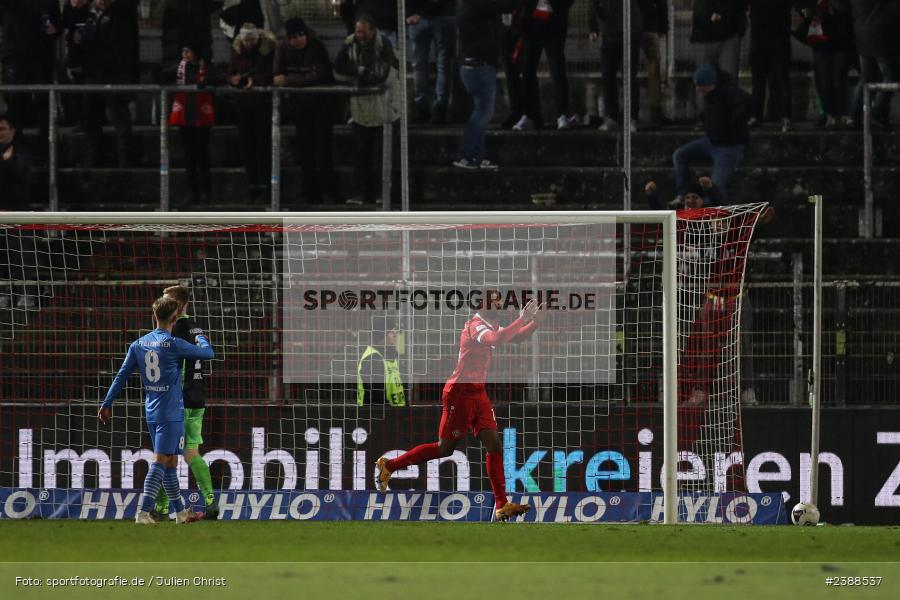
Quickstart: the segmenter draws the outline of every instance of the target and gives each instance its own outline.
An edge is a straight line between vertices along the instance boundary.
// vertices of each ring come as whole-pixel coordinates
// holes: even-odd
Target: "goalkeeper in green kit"
[[[213,491],[210,471],[208,465],[200,455],[198,450],[203,441],[202,436],[202,427],[205,408],[205,393],[201,360],[194,361],[185,359],[182,365],[183,397],[185,414],[184,418],[185,438],[184,459],[190,468],[204,497],[206,506],[203,519],[210,520],[217,519],[219,511]],[[194,344],[196,336],[205,334],[198,324],[186,314],[189,301],[189,290],[182,286],[170,286],[162,292],[179,303],[178,316],[172,333],[173,337],[180,338]],[[158,520],[167,520],[169,512],[169,498],[161,489],[156,502],[156,514],[152,516]]]

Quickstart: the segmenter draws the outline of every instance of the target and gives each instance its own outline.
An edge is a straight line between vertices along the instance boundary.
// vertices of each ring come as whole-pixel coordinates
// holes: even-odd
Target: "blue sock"
[[[176,513],[183,511],[185,507],[181,496],[176,467],[165,468],[165,473],[163,479],[163,485],[170,501],[170,505]]]
[[[140,503],[140,510],[147,511],[153,510],[155,506],[156,498],[163,483],[165,469],[161,464],[154,462],[151,464],[144,482],[143,492]]]

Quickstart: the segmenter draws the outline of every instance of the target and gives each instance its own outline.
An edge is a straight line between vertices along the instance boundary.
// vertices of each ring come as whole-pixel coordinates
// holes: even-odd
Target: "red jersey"
[[[458,362],[452,374],[445,384],[444,389],[445,395],[454,385],[467,384],[478,390],[484,387],[494,350],[502,343],[518,341],[530,335],[537,325],[533,320],[526,324],[520,317],[507,327],[503,328],[493,325],[477,314],[467,322],[461,333]]]

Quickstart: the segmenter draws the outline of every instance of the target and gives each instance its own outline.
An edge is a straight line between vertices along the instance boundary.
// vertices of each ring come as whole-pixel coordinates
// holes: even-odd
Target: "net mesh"
[[[200,451],[210,465],[217,490],[373,490],[373,461],[437,439],[442,385],[456,364],[462,328],[476,311],[468,301],[497,291],[508,306],[499,321],[511,321],[527,289],[553,308],[536,334],[522,343],[497,348],[486,384],[499,425],[508,492],[522,494],[545,492],[660,492],[662,464],[663,282],[661,226],[604,221],[590,223],[329,226],[290,221],[279,225],[4,225],[0,231],[0,256],[6,257],[0,277],[0,423],[0,488],[140,488],[152,455],[143,417],[141,383],[134,376],[115,406],[112,427],[98,424],[96,410],[132,341],[153,328],[150,306],[166,286],[179,283],[191,289],[189,312],[208,333],[217,355],[205,368],[207,408]],[[762,205],[684,211],[678,216],[678,407],[679,493],[691,495],[745,491],[741,464],[739,338],[740,293],[748,244]],[[451,456],[395,473],[391,490],[490,491],[483,449],[471,436]],[[360,356],[370,344],[397,359],[406,396],[403,407],[375,399],[384,381],[361,376]],[[182,490],[196,487],[183,461],[179,468]],[[651,519],[661,520],[659,497],[649,494],[640,501],[654,504]],[[402,332],[401,342],[384,343],[391,330]],[[368,292],[374,292],[374,311],[364,308]]]

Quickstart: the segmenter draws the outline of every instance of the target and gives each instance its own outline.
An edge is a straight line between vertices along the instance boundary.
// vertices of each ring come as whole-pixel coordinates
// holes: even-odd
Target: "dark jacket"
[[[220,10],[224,4],[223,0],[166,0],[163,11],[161,28],[162,62],[163,66],[181,61],[181,49],[186,45],[194,45],[201,58],[211,62],[212,56],[212,34],[210,24],[210,16]]]
[[[623,14],[624,4],[622,0],[593,0],[589,20],[589,30],[594,33],[601,33],[604,43],[621,43],[623,39]],[[632,37],[639,36],[644,30],[644,21],[640,0],[631,0],[631,17]]]
[[[114,83],[123,84],[136,83],[139,78],[139,40],[138,17],[136,0],[114,0],[106,10],[95,17],[85,28],[85,75],[88,83]]]
[[[669,12],[667,0],[639,0],[639,3],[643,21],[643,31],[647,33],[656,33],[662,35],[668,34],[669,28]]]
[[[456,0],[407,0],[406,5],[406,16],[417,15],[423,17],[452,16],[455,12],[455,6]]]
[[[850,10],[852,14],[854,36],[858,53],[864,56],[875,56],[879,57],[890,56],[895,57],[900,51],[900,16],[898,16],[898,0],[849,0]]]
[[[771,44],[784,44],[789,42],[791,29],[791,14],[792,4],[791,0],[749,0],[751,31],[751,39],[754,43]]]
[[[712,43],[724,41],[737,36],[742,36],[746,30],[746,16],[747,0],[694,0],[693,11],[693,23],[690,41],[694,43]],[[714,23],[711,19],[712,15],[717,13],[722,16],[721,20]]]
[[[287,87],[300,87],[332,84],[334,81],[332,64],[324,44],[318,39],[309,35],[306,47],[302,50],[293,49],[287,42],[280,42],[275,54],[274,76],[285,75]],[[331,100],[323,96],[290,95],[286,97],[285,103],[296,110],[308,111],[331,108]]]
[[[239,75],[242,81],[239,87],[243,87],[248,79],[252,78],[254,87],[268,86],[272,83],[276,43],[273,33],[266,31],[260,31],[261,35],[258,45],[250,51],[244,51],[241,47],[239,38],[235,39],[232,45],[231,59],[226,73],[229,79],[235,75]],[[237,95],[237,104],[245,108],[268,106],[270,100],[269,94],[261,93],[249,93]]]
[[[92,14],[90,8],[86,5],[80,8],[76,8],[67,3],[64,7],[62,13],[62,26],[65,31],[65,37],[67,48],[67,68],[74,69],[79,69],[83,68],[86,53],[84,43],[76,43],[76,32],[80,31],[82,36],[86,25],[92,18]]]
[[[569,21],[569,13],[575,0],[547,0],[551,7],[552,11],[549,21],[546,25],[553,31],[566,35]],[[545,25],[533,16],[539,0],[527,0],[524,5],[524,9],[523,14],[525,18],[524,24],[526,32],[534,26]]]
[[[457,24],[459,40],[459,53],[460,61],[467,59],[475,60],[494,67],[498,65],[499,45],[503,29],[501,15],[505,13],[512,13],[519,5],[521,0],[459,0],[457,7]]]
[[[27,210],[31,200],[32,162],[30,153],[26,144],[22,143],[18,135],[11,145],[14,149],[14,156],[9,160],[3,160],[2,156],[10,147],[0,145],[0,191],[0,210]]]
[[[748,123],[752,113],[752,96],[737,85],[731,75],[719,70],[715,89],[705,96],[702,114],[705,134],[715,146],[748,145],[750,133]]]

